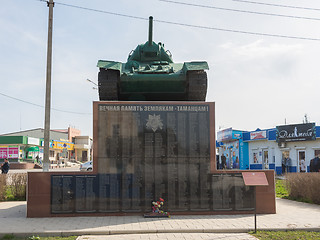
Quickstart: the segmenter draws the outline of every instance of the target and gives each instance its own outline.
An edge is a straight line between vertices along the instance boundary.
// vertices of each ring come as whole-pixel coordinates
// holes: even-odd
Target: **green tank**
[[[206,61],[198,61],[179,63],[174,63],[170,51],[166,51],[163,44],[160,41],[157,45],[152,39],[153,18],[149,16],[149,40],[144,44],[138,45],[129,55],[126,63],[117,62],[113,61],[99,60],[97,66],[100,70],[98,76],[99,97],[101,101],[194,101],[205,101],[207,90],[207,75],[204,70],[209,69]]]

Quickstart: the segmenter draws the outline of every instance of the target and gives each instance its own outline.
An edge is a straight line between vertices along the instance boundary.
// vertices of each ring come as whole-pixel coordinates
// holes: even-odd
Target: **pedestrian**
[[[227,168],[226,157],[225,158],[224,154],[222,154],[221,159],[221,161],[222,169],[226,169]]]
[[[310,172],[314,172],[314,164],[313,163],[314,159],[311,159],[310,162],[309,169],[310,167]]]
[[[285,174],[286,172],[286,157],[283,157],[282,160],[282,174]]]
[[[315,172],[319,172],[320,166],[320,162],[319,155],[317,155],[313,160],[313,171]]]
[[[9,170],[10,166],[7,158],[5,158],[4,161],[4,163],[2,163],[1,168],[2,174],[7,174]]]
[[[289,173],[290,171],[290,166],[292,165],[292,161],[290,157],[287,157],[286,160],[286,172]]]
[[[300,172],[306,172],[306,166],[305,159],[302,158],[300,161]]]

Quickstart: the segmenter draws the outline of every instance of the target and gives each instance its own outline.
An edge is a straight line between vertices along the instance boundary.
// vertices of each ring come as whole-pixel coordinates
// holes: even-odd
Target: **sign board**
[[[303,141],[310,140],[316,140],[316,130],[315,123],[308,123],[304,124],[286,125],[276,127],[276,141],[279,142]]]
[[[17,159],[19,156],[19,147],[17,146],[0,146],[0,159],[8,158],[9,159]]]
[[[39,146],[40,139],[38,138],[28,137],[28,144],[31,145],[35,145]]]
[[[264,172],[242,172],[242,177],[243,175],[244,182],[246,186],[267,186],[269,185],[265,174]]]
[[[217,132],[217,140],[218,142],[232,140],[232,128],[230,128]]]
[[[266,131],[258,131],[254,132],[251,132],[250,135],[250,140],[263,139],[265,139],[267,136]]]
[[[65,142],[57,141],[54,140],[52,143],[52,148],[58,149],[62,149],[66,148],[68,150],[74,150],[74,143],[69,142]]]

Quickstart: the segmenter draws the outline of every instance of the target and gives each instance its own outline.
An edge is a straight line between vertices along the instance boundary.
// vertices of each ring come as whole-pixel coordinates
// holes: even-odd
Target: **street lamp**
[[[98,84],[89,79],[87,79],[87,81],[95,85],[97,87],[94,87],[91,89],[98,90]]]

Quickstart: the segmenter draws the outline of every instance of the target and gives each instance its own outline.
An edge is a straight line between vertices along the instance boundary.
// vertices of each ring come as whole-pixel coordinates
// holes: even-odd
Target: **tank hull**
[[[120,77],[120,71],[112,70],[100,69],[98,80],[99,84],[99,96],[101,101],[110,101],[114,100],[129,101],[199,101],[205,101],[207,88],[207,75],[203,70],[193,71],[187,71],[186,74],[182,73],[160,74],[123,74]]]

